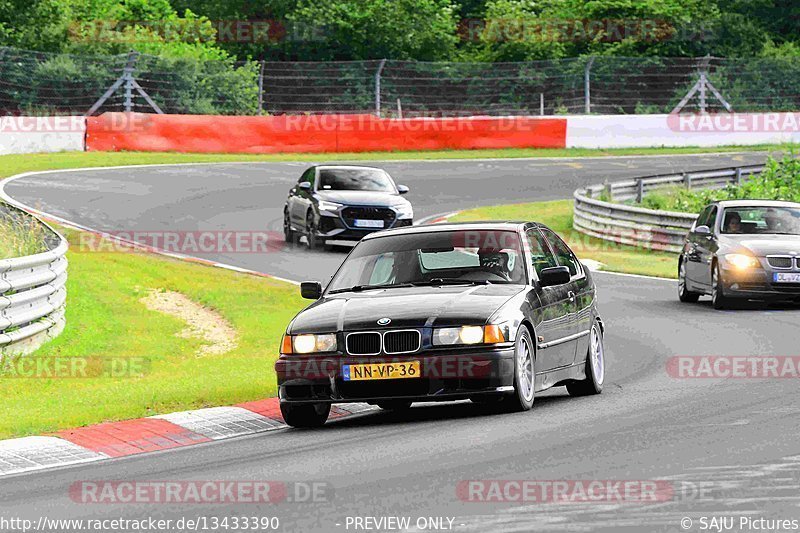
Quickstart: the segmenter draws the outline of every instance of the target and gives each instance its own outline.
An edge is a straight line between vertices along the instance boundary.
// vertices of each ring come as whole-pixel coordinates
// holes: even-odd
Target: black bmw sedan
[[[317,282],[302,283],[302,296],[316,301],[291,320],[284,337],[276,367],[281,411],[287,423],[298,428],[323,425],[334,402],[368,402],[390,410],[406,409],[415,401],[471,400],[523,411],[533,406],[535,392],[564,384],[571,395],[600,394],[605,376],[603,325],[596,306],[596,291],[592,276],[555,232],[537,223],[502,222],[418,226],[370,234],[354,247],[325,289]]]
[[[362,166],[312,166],[303,173],[297,183],[289,192],[284,211],[284,234],[286,242],[293,243],[301,236],[305,236],[308,247],[312,249],[339,241],[358,241],[367,234],[386,229],[413,225],[413,209],[411,203],[399,196],[410,191],[406,186],[396,184],[390,175],[382,169]]]
[[[678,291],[681,302],[696,302],[701,295],[710,295],[715,309],[722,309],[729,306],[736,300],[792,300],[800,302],[800,203],[758,200],[717,201],[702,211],[686,238],[678,264],[679,276]]]

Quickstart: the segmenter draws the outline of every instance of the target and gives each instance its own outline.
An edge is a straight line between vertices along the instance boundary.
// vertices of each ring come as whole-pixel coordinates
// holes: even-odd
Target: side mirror
[[[311,190],[311,183],[309,182],[302,182],[298,184],[299,189],[306,190],[306,191]]]
[[[556,267],[544,268],[540,273],[540,282],[542,287],[554,286],[568,283],[571,279],[571,275],[568,267],[564,266],[560,266]]]
[[[397,185],[397,189],[400,195],[401,194],[402,195],[408,193],[410,189],[407,186],[403,185]]]
[[[711,236],[711,231],[709,227],[705,225],[700,225],[702,226],[698,226],[694,229],[694,233],[698,235],[705,236]]]
[[[300,289],[302,297],[306,299],[319,300],[322,294],[322,287],[321,283],[317,282],[302,282]]]

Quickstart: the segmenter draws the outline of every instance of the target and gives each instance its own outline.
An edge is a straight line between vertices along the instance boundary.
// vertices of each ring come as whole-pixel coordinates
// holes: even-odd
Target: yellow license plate
[[[395,379],[417,378],[420,377],[420,361],[409,361],[407,362],[379,363],[380,364],[357,364],[343,365],[342,370],[344,381]]]

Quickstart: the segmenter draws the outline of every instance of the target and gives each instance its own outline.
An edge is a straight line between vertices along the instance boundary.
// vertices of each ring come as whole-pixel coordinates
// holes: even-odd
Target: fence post
[[[540,93],[540,116],[544,116],[545,112],[544,101],[544,94],[542,93]]]
[[[136,51],[129,52],[126,65],[123,70],[125,94],[125,101],[124,106],[126,112],[131,112],[133,108],[133,99],[134,79],[133,74],[139,55]]]
[[[260,117],[263,113],[263,85],[265,65],[265,61],[260,61],[260,65],[258,83],[258,108],[257,113]]]
[[[377,117],[381,117],[381,75],[386,63],[387,59],[382,59],[375,74],[375,113]]]
[[[703,71],[700,76],[699,95],[699,105],[701,114],[706,114],[707,110],[706,92],[707,82],[706,75]]]
[[[595,57],[591,56],[585,67],[584,78],[585,105],[585,114],[590,114],[591,110],[590,82],[590,74],[591,70]]]
[[[643,179],[640,178],[636,180],[637,191],[636,194],[636,201],[637,203],[641,203],[643,199],[644,191],[644,183]]]

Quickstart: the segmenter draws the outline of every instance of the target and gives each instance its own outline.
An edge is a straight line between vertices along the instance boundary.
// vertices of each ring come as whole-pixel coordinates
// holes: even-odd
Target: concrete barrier
[[[7,154],[71,151],[83,151],[85,148],[86,118],[82,116],[28,117],[2,116],[0,120],[0,155]]]

